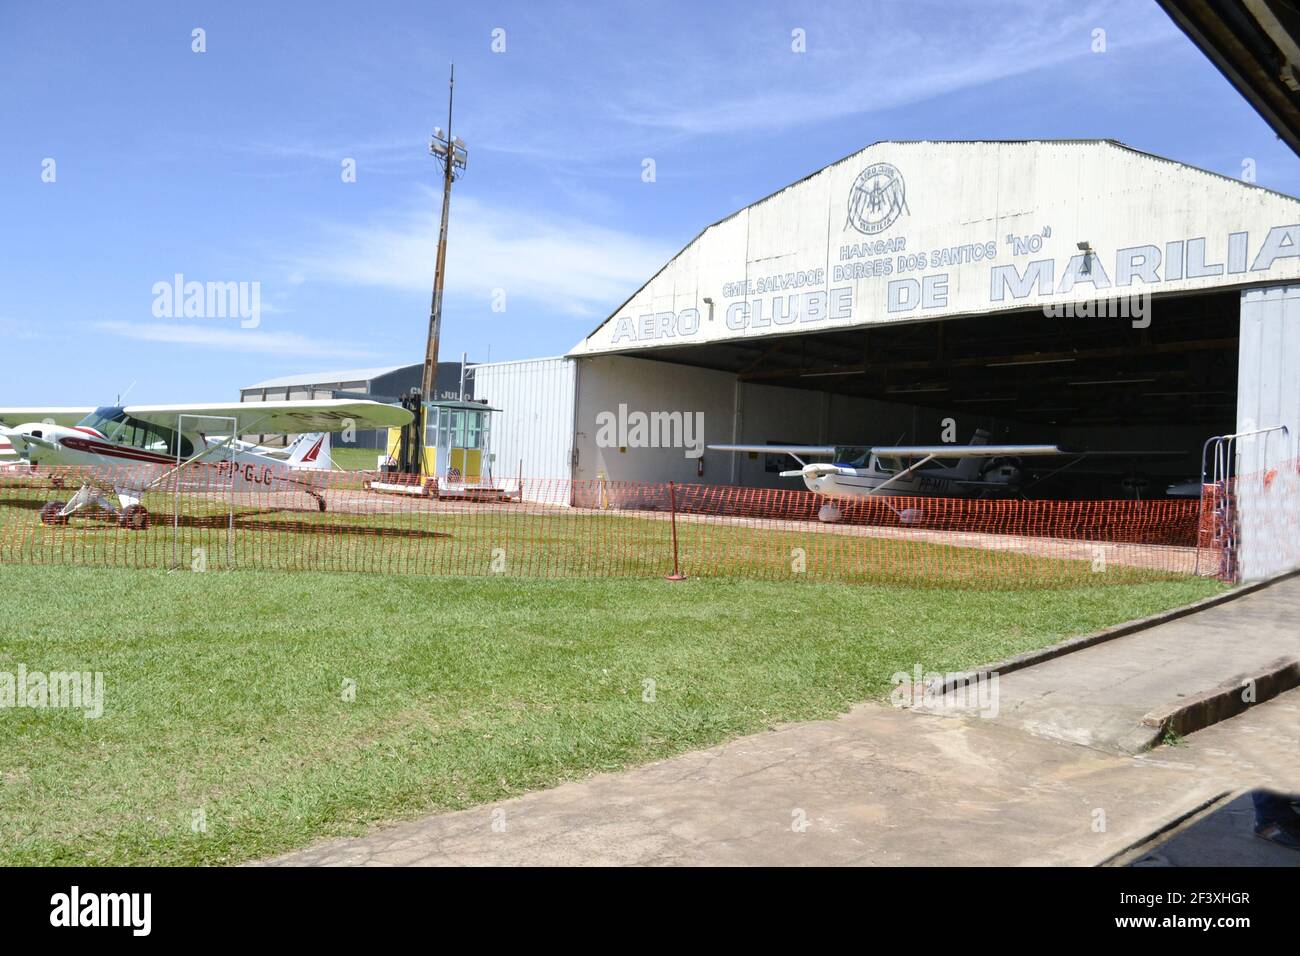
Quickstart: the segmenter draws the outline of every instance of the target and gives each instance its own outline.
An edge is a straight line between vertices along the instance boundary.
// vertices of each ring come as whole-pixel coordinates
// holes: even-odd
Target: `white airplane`
[[[1083,453],[1045,444],[989,444],[989,432],[979,429],[969,445],[873,446],[869,447],[780,445],[708,445],[712,450],[790,455],[802,466],[798,469],[780,472],[781,477],[800,477],[810,491],[831,496],[867,497],[887,491],[900,496],[982,497],[1014,494],[1024,477],[1020,459],[1026,457],[1079,455]],[[834,508],[823,508],[822,520],[838,520]],[[804,458],[831,457],[831,462],[805,462]],[[957,459],[956,465],[944,465],[943,460]]]
[[[328,433],[353,428],[358,430],[398,428],[412,421],[412,413],[400,407],[362,400],[331,399],[220,404],[141,405],[88,408],[0,408],[0,434],[31,468],[88,467],[102,469],[100,477],[88,479],[69,502],[47,502],[40,515],[43,524],[63,524],[76,512],[95,503],[117,517],[122,527],[142,530],[149,525],[149,514],[140,502],[144,493],[197,464],[215,465],[215,476],[237,492],[267,493],[298,490],[313,498],[321,512],[326,510],[322,476],[329,468]],[[240,441],[234,436],[255,433],[303,433],[284,458],[273,457],[267,449]],[[222,438],[204,426],[213,425]],[[119,506],[109,500],[110,493],[118,499]]]

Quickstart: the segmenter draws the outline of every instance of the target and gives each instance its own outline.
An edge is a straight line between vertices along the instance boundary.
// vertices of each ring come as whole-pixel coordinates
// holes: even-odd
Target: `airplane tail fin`
[[[327,470],[332,468],[330,432],[302,434],[291,446],[287,461],[290,466],[303,469],[322,469]]]
[[[986,464],[987,459],[977,458],[962,458],[954,468],[955,477],[964,480],[974,480],[979,477],[981,468]],[[978,428],[970,440],[969,445],[985,445],[989,443],[992,434],[984,428]]]

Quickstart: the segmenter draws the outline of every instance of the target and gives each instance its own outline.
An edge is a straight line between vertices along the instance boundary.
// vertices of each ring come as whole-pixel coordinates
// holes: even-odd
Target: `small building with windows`
[[[485,402],[464,400],[438,400],[424,403],[424,429],[421,472],[427,478],[436,478],[440,489],[454,488],[495,487],[493,479],[503,477],[495,474],[494,460],[490,453],[491,417],[500,410],[488,406]],[[398,461],[402,429],[394,428],[388,431],[388,455],[391,460]]]

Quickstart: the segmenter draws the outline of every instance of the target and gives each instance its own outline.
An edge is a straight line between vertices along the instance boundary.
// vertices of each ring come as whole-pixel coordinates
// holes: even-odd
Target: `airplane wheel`
[[[51,486],[57,489],[62,489],[65,485],[65,481],[62,475],[55,475],[50,478]]]
[[[318,510],[322,513],[326,511],[326,501],[322,497],[317,499]]]
[[[40,520],[42,524],[49,525],[65,525],[68,521],[68,516],[61,513],[66,504],[62,502],[52,501],[45,504],[40,511]]]
[[[835,523],[841,520],[842,516],[841,510],[834,505],[829,503],[821,506],[818,512],[818,520],[824,523]]]
[[[131,505],[123,510],[118,517],[118,526],[131,530],[146,530],[150,525],[150,514],[144,507],[137,505]]]

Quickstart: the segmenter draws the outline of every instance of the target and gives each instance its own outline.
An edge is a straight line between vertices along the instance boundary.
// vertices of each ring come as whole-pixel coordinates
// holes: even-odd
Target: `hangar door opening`
[[[1064,467],[1047,459],[1037,462],[1020,492],[1026,497],[1066,499],[1156,498],[1181,493],[1175,486],[1200,477],[1201,447],[1208,437],[1233,432],[1236,424],[1240,291],[1152,298],[1145,317],[1044,316],[1042,310],[715,343],[642,352],[639,357],[732,373],[744,387],[738,393],[737,434],[724,440],[763,444],[930,444],[940,442],[947,419],[956,423],[957,441],[965,443],[979,427],[1006,443],[1053,443],[1098,452]],[[777,421],[742,396],[763,386],[819,392],[825,396],[821,420]],[[749,461],[734,472],[743,484],[771,484],[769,463]]]

